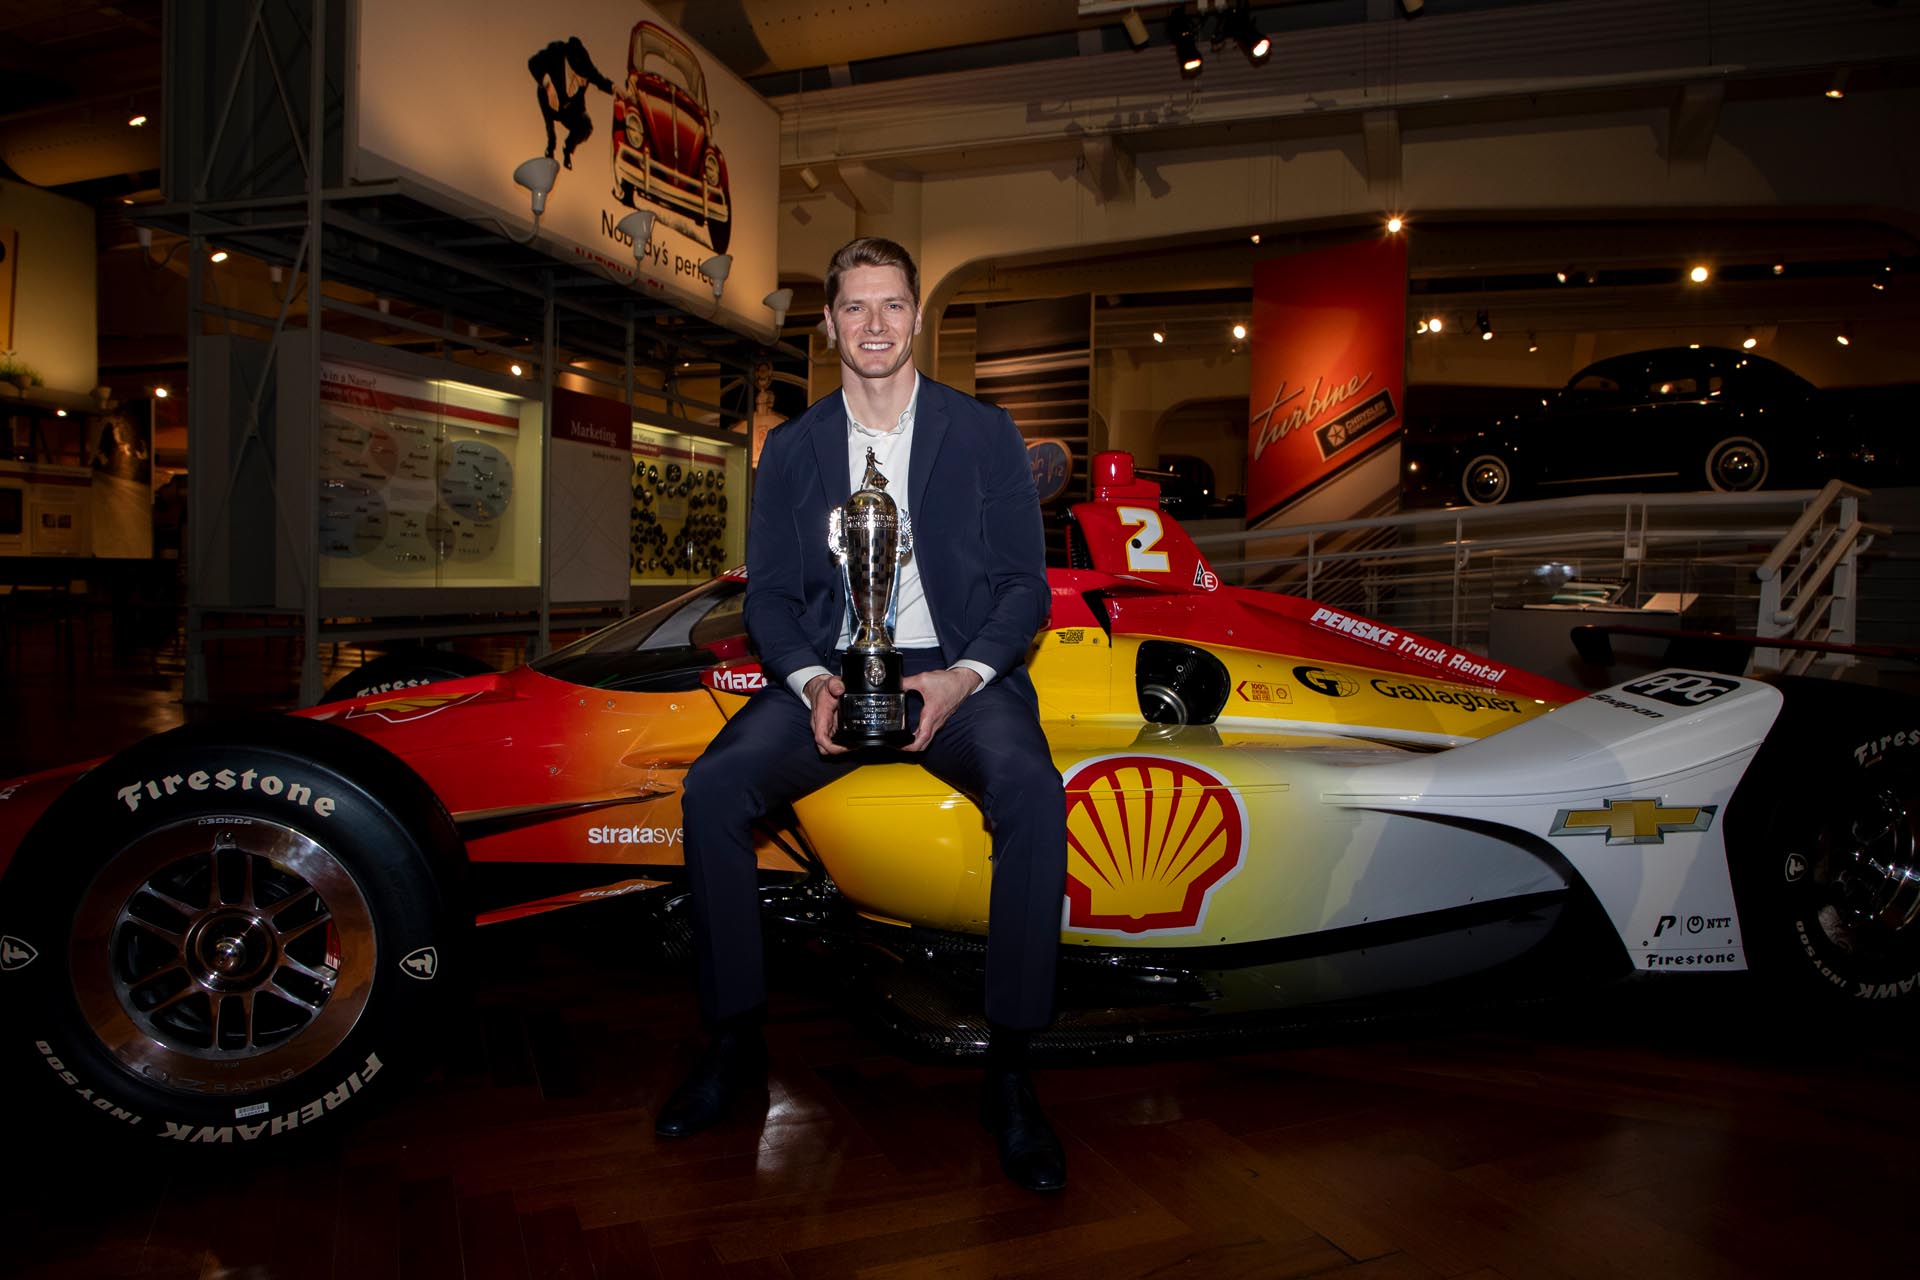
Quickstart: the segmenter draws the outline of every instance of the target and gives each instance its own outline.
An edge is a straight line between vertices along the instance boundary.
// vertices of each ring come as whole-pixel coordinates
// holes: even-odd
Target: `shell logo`
[[[1190,762],[1143,756],[1117,756],[1085,762],[1066,778],[1068,847],[1067,928],[1130,934],[1193,932],[1200,927],[1213,891],[1239,869],[1244,857],[1247,825],[1240,799],[1220,777]]]

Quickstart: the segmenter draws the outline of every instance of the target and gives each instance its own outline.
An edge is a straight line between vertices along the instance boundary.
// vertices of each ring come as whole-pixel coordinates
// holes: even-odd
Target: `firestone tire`
[[[1813,679],[1782,679],[1787,706],[1733,801],[1728,832],[1729,849],[1748,851],[1734,865],[1743,939],[1757,971],[1831,1006],[1913,1010],[1920,1002],[1920,704],[1882,690]]]
[[[425,1063],[456,998],[472,919],[462,900],[465,859],[453,822],[430,790],[393,755],[341,728],[283,717],[235,726],[192,726],[148,740],[84,775],[31,829],[0,886],[1,1045],[54,1131],[184,1150],[209,1144],[274,1148],[372,1110],[368,1099],[392,1093]]]
[[[488,673],[494,669],[483,661],[457,652],[409,647],[386,654],[342,677],[327,689],[321,700],[324,704]]]

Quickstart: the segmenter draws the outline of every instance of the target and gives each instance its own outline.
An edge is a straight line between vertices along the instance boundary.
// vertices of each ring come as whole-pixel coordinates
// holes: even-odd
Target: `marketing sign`
[[[771,341],[774,315],[761,302],[777,285],[776,232],[778,112],[651,7],[635,0],[565,0],[529,5],[520,0],[414,0],[407,4],[362,2],[357,11],[357,70],[352,98],[352,176],[359,181],[408,178],[455,213],[496,219],[508,230],[522,234],[531,221],[530,193],[511,177],[521,162],[546,155],[560,164],[535,242],[563,259],[591,263],[617,278],[636,280],[642,291]],[[640,264],[619,221],[635,212],[655,215]],[[720,254],[732,255],[720,301],[701,265]]]
[[[1247,508],[1251,524],[1330,477],[1388,438],[1400,423],[1404,394],[1407,267],[1405,237],[1394,235],[1256,263],[1254,274]]]

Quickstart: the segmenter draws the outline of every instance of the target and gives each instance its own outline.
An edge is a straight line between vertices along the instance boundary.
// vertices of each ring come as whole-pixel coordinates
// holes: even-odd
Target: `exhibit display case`
[[[321,587],[527,587],[539,581],[541,406],[539,401],[452,379],[418,379],[351,363],[328,361],[320,370],[318,509]]]
[[[687,585],[714,577],[745,562],[747,447],[641,425],[633,426],[630,555],[632,585]]]

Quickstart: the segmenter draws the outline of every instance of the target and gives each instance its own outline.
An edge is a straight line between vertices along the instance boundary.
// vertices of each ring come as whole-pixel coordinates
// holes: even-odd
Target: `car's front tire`
[[[389,753],[343,729],[289,717],[237,727],[189,727],[151,739],[86,774],[34,825],[0,887],[5,1012],[0,1041],[54,1122],[172,1146],[273,1144],[368,1110],[367,1098],[388,1093],[424,1061],[448,1009],[471,919],[458,890],[465,858],[451,820],[425,784]]]
[[[1884,690],[1805,678],[1780,682],[1787,699],[1783,714],[1735,797],[1729,830],[1744,941],[1756,970],[1836,1005],[1913,1007],[1920,1002],[1920,705]]]
[[[1461,496],[1471,505],[1480,506],[1496,505],[1506,500],[1512,492],[1513,474],[1509,462],[1495,454],[1482,454],[1470,460],[1462,470],[1460,485]]]

